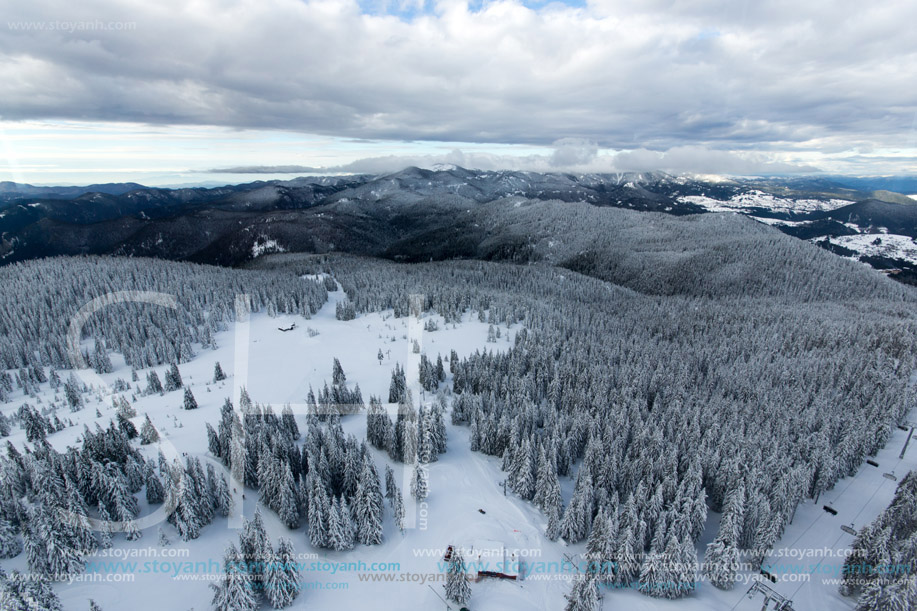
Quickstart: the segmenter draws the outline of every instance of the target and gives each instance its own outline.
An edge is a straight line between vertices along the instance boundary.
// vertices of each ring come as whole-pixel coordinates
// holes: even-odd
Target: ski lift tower
[[[908,435],[903,447],[899,456],[899,460],[904,458],[906,451],[914,433],[915,426],[917,426],[917,423],[912,422],[908,422],[905,426],[910,428]]]
[[[771,609],[774,611],[794,611],[792,605],[792,601],[779,594],[771,588],[760,581],[756,581],[751,586],[747,592],[747,598],[752,599],[757,593],[763,594],[764,599],[761,611],[767,611]]]

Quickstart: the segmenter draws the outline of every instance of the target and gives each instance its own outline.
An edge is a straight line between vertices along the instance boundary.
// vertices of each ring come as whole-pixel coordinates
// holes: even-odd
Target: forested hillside
[[[901,194],[855,190],[836,180],[823,178],[767,179],[710,179],[654,173],[587,174],[477,171],[454,167],[427,170],[411,167],[391,174],[303,178],[211,188],[154,189],[140,188],[99,193],[62,190],[42,199],[24,192],[0,206],[0,264],[54,255],[107,254],[153,257],[234,266],[270,252],[337,252],[421,261],[456,257],[522,261],[562,254],[574,265],[618,281],[633,282],[638,272],[657,292],[687,271],[719,286],[738,276],[751,277],[744,268],[760,266],[736,258],[753,231],[737,222],[711,221],[708,213],[739,215],[774,227],[762,234],[781,232],[804,239],[816,239],[827,250],[862,260],[904,282],[913,277],[915,263],[907,253],[917,234],[917,202]],[[885,233],[902,242],[878,256],[863,249],[842,251],[824,239],[844,236],[879,237]],[[793,257],[801,277],[811,276],[805,253],[781,241],[781,258]],[[658,263],[681,265],[670,278],[645,273]],[[558,244],[553,254],[544,243]],[[571,250],[571,235],[579,244]]]
[[[740,217],[716,214],[688,219],[575,206],[577,215],[564,215],[556,205],[507,200],[488,210],[494,231],[474,244],[477,256],[520,261],[450,261],[403,263],[344,255],[275,255],[258,258],[244,271],[154,260],[87,257],[48,259],[4,267],[0,308],[3,318],[0,435],[20,438],[0,459],[0,551],[48,578],[28,591],[16,577],[0,577],[3,595],[18,605],[30,596],[55,609],[49,582],[82,571],[87,557],[119,537],[136,542],[158,511],[169,517],[161,541],[173,532],[192,548],[218,516],[232,512],[229,473],[301,547],[362,556],[370,548],[390,549],[383,524],[386,512],[401,530],[406,495],[387,473],[384,497],[381,465],[403,465],[411,471],[411,502],[423,503],[429,493],[427,474],[459,436],[464,451],[500,460],[508,492],[540,511],[539,536],[569,546],[596,563],[567,593],[571,609],[595,609],[599,588],[632,588],[652,597],[693,597],[701,579],[728,590],[740,579],[737,559],[759,567],[791,522],[801,502],[829,491],[883,447],[913,405],[917,318],[912,291],[868,270]],[[357,330],[369,319],[388,328],[422,316],[431,336],[472,319],[488,326],[486,348],[462,354],[419,353],[412,370],[395,363],[387,397],[350,384],[336,356],[329,382],[304,392],[305,416],[242,396],[206,397],[227,378],[217,361],[210,383],[184,381],[177,365],[193,366],[233,316],[236,295],[249,294],[253,310],[300,321],[313,315],[335,293],[334,319]],[[214,608],[254,610],[263,600],[282,607],[296,598],[290,590],[252,591],[246,584],[298,576],[235,571],[234,559],[263,560],[291,555],[288,541],[271,546],[257,516],[244,529],[239,548],[226,549],[226,573],[214,592]],[[70,320],[84,305],[110,291],[153,291],[176,296],[177,309],[142,303],[109,306],[89,318],[81,338],[82,358],[100,374],[116,376],[109,395],[78,381],[65,341]],[[210,407],[194,421],[197,450],[183,459],[149,456],[141,446],[159,443],[163,418],[184,429],[174,410],[196,415],[203,401]],[[111,405],[65,449],[50,444],[104,398]],[[375,372],[377,347],[360,342],[334,345],[348,360],[359,352]],[[293,331],[308,342],[318,331],[270,325],[273,342]],[[721,514],[715,536],[698,555],[709,512]],[[456,602],[467,598],[458,581],[447,592]],[[226,472],[203,467],[201,458],[221,461]],[[111,522],[120,528],[97,531],[91,525]],[[308,355],[290,352],[283,359],[295,363]],[[153,365],[168,364],[162,382]]]
[[[301,314],[308,317],[327,299],[324,287],[316,283],[303,283],[282,274],[258,273],[149,259],[121,259],[105,257],[81,257],[31,261],[0,268],[0,368],[9,369],[37,366],[67,368],[75,365],[67,350],[67,332],[74,316],[95,298],[124,291],[161,293],[175,300],[175,308],[137,300],[103,306],[86,320],[82,336],[94,338],[98,351],[122,353],[129,365],[138,369],[164,363],[185,361],[193,356],[193,345],[210,346],[213,333],[226,327],[235,318],[234,303],[237,294],[250,294],[252,310]]]
[[[482,353],[449,363],[454,376],[452,422],[471,427],[471,449],[502,458],[510,488],[542,509],[548,521],[547,536],[571,542],[588,539],[587,549],[618,568],[595,578],[625,585],[635,581],[646,594],[676,598],[689,594],[691,588],[667,590],[665,583],[694,584],[695,548],[709,509],[723,513],[720,530],[704,562],[717,587],[732,588],[738,550],[760,550],[751,562],[762,563],[802,501],[831,489],[839,478],[854,474],[861,463],[885,444],[893,428],[905,418],[916,396],[907,383],[915,364],[912,341],[917,325],[911,302],[894,286],[885,297],[814,303],[822,290],[817,283],[775,300],[724,294],[723,298],[645,296],[564,270],[476,262],[404,265],[335,257],[322,261],[284,257],[259,262],[258,268],[334,273],[359,312],[389,309],[407,314],[409,294],[425,294],[425,304],[450,321],[466,310],[477,311],[495,326],[521,323],[525,328],[507,354]],[[564,505],[557,481],[562,476],[576,477],[573,497]],[[590,596],[591,588],[580,587],[575,596]],[[677,569],[665,568],[674,557]]]

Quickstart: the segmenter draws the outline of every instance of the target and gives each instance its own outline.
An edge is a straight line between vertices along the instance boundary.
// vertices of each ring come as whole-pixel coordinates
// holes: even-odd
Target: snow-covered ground
[[[752,216],[752,218],[757,221],[768,225],[775,226],[803,226],[809,224],[809,221],[788,221],[780,219],[775,219],[762,217]]]
[[[878,256],[902,260],[912,264],[917,264],[917,243],[911,237],[903,235],[883,233],[871,233],[846,236],[830,237],[831,243],[836,244],[865,256]]]
[[[803,213],[808,212],[833,210],[850,204],[850,201],[838,199],[803,199],[783,198],[757,190],[752,190],[747,192],[734,195],[729,200],[720,200],[705,196],[682,196],[678,198],[679,202],[699,205],[712,212],[734,211],[740,209],[763,208],[781,212]]]
[[[302,561],[310,565],[303,572],[304,588],[294,608],[343,610],[376,607],[398,610],[442,609],[442,552],[447,545],[468,546],[479,540],[497,541],[527,560],[529,574],[523,581],[486,580],[473,584],[469,609],[483,611],[563,609],[573,570],[561,567],[565,554],[575,559],[583,550],[583,543],[569,546],[544,538],[545,520],[535,507],[503,491],[500,460],[469,451],[469,429],[448,424],[448,451],[429,467],[429,497],[423,505],[414,503],[407,492],[407,472],[381,452],[372,449],[380,474],[391,464],[405,492],[408,528],[403,535],[396,529],[386,504],[384,544],[345,552],[312,549],[304,528],[291,532],[268,510],[262,511],[270,537],[290,536]],[[243,379],[254,401],[273,404],[277,412],[285,403],[302,404],[310,386],[318,390],[331,376],[332,358],[339,357],[350,385],[358,383],[366,400],[373,394],[386,400],[391,372],[397,362],[406,367],[415,398],[430,402],[416,387],[418,358],[409,348],[422,324],[386,312],[362,315],[348,322],[335,320],[335,305],[343,296],[339,290],[314,318],[252,316],[246,334],[233,327],[217,336],[218,349],[200,350],[196,358],[180,367],[185,384],[192,389],[200,408],[183,412],[181,391],[133,399],[138,427],[147,413],[163,435],[163,444],[183,453],[203,456],[206,452],[205,422],[217,423],[221,405]],[[198,539],[184,544],[171,525],[163,524],[173,544],[166,548],[157,546],[157,525],[146,529],[143,538],[132,543],[117,535],[113,552],[125,557],[92,557],[91,562],[137,562],[136,566],[92,565],[85,581],[56,587],[65,609],[86,609],[91,597],[107,611],[123,609],[209,610],[208,576],[220,573],[224,546],[239,535],[226,519],[217,518]],[[890,501],[896,485],[881,474],[893,470],[899,477],[915,466],[917,452],[912,448],[902,461],[896,459],[906,433],[896,430],[887,448],[877,456],[880,468],[863,465],[856,477],[844,480],[815,503],[806,500],[778,546],[796,551],[833,549],[835,557],[771,558],[790,566],[770,571],[783,579],[772,587],[794,598],[797,609],[853,609],[854,602],[837,596],[836,586],[825,580],[835,578],[843,557],[838,553],[852,541],[839,527],[853,522],[857,529],[873,519]],[[763,600],[744,598],[753,573],[747,573],[732,591],[724,592],[702,582],[693,596],[677,601],[654,600],[631,590],[606,592],[602,609],[760,610]],[[488,325],[468,314],[458,326],[439,321],[440,330],[420,335],[423,351],[430,355],[506,349],[519,328],[503,329],[498,343],[487,343]],[[85,423],[105,425],[114,414],[108,392],[98,388],[83,410],[71,416],[76,425],[48,437],[58,450],[75,443]],[[344,430],[361,438],[365,435],[365,415],[344,417]],[[719,516],[711,512],[699,548],[699,557],[716,532]],[[122,359],[114,358],[115,372],[101,376],[106,384],[131,376]],[[25,553],[2,564],[6,570],[26,569]],[[247,491],[244,515],[253,516],[258,493]],[[230,378],[212,384],[213,367],[218,360]],[[561,480],[565,499],[570,498],[572,479]],[[22,447],[23,432],[16,428],[10,440]],[[21,399],[1,407],[7,414],[20,406]],[[840,512],[831,517],[820,508],[827,503]],[[809,573],[814,566],[815,575],[805,583],[796,572]],[[53,399],[45,384],[44,406]],[[142,450],[155,457],[156,445]],[[294,331],[280,331],[296,322]],[[161,378],[167,367],[157,367]]]

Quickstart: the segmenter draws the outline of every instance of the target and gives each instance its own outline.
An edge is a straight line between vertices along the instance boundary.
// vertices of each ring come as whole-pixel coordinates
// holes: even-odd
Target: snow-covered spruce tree
[[[152,371],[147,374],[147,386],[143,393],[147,395],[158,394],[162,394],[164,391],[163,386],[158,375],[155,371]]]
[[[534,496],[532,502],[543,511],[547,514],[551,511],[561,509],[562,500],[557,472],[552,459],[548,458],[547,454],[543,448],[540,449],[538,462]]]
[[[638,588],[640,592],[656,597],[671,597],[670,592],[674,590],[674,583],[668,580],[671,574],[666,570],[666,561],[665,552],[650,548],[650,552],[646,555],[640,567]]]
[[[413,470],[410,486],[411,490],[411,494],[414,499],[418,501],[422,501],[426,499],[428,495],[428,487],[426,469],[419,463],[415,463]]]
[[[185,387],[184,392],[184,396],[182,409],[186,410],[190,410],[197,409],[198,405],[196,400],[190,388]]]
[[[704,562],[704,569],[711,583],[719,589],[728,590],[732,589],[736,581],[739,567],[739,554],[735,542],[736,536],[733,523],[724,520],[721,524],[717,537],[707,547]]]
[[[253,519],[245,521],[242,532],[239,536],[239,555],[248,567],[250,579],[256,584],[263,584],[265,575],[264,571],[267,564],[274,555],[264,525],[260,509],[256,509]]]
[[[424,464],[428,464],[434,460],[434,454],[432,442],[428,425],[428,411],[421,405],[418,410],[417,425],[417,459]]]
[[[282,409],[281,418],[284,426],[294,441],[300,439],[300,431],[296,421],[295,416],[290,405],[286,404]]]
[[[103,465],[98,462],[93,462],[93,479],[98,487],[98,496],[100,501],[104,503],[115,520],[126,522],[133,520],[139,512],[138,500],[130,492],[124,475],[114,462]]]
[[[600,600],[595,573],[579,573],[574,580],[571,592],[565,596],[567,603],[565,607],[565,611],[595,611],[598,609]]]
[[[226,379],[226,375],[223,370],[219,362],[217,361],[214,366],[213,381],[215,383]]]
[[[374,448],[388,450],[392,434],[392,423],[390,418],[377,397],[371,395],[367,412],[367,439]]]
[[[83,554],[76,546],[77,542],[67,525],[62,522],[58,508],[42,503],[38,503],[30,509],[29,523],[25,532],[25,547],[30,573],[44,575],[51,580],[82,572],[84,568]]]
[[[560,524],[560,536],[569,543],[578,542],[587,536],[591,523],[591,510],[593,501],[592,497],[593,493],[591,478],[587,473],[582,478],[578,477],[577,485],[570,503],[567,507]]]
[[[355,525],[352,518],[353,514],[350,506],[346,498],[342,496],[338,497],[339,503],[338,511],[339,511],[341,525],[343,530],[343,541],[344,549],[353,549],[355,544],[356,530]]]
[[[214,611],[255,611],[259,605],[252,586],[252,579],[246,570],[246,565],[233,543],[229,543],[224,555],[224,576],[219,584],[210,584],[215,593],[211,603]]]
[[[321,548],[330,547],[330,523],[332,508],[328,495],[315,470],[310,470],[307,480],[307,484],[309,488],[308,518],[309,538],[312,546]]]
[[[39,413],[28,404],[23,404],[19,409],[17,413],[22,427],[25,431],[27,441],[34,442],[45,439],[47,434],[54,432],[54,427],[47,418]]]
[[[151,505],[164,503],[166,495],[165,489],[160,478],[156,473],[152,466],[148,466],[145,473],[145,494],[147,503]]]
[[[8,577],[0,565],[0,608],[11,611],[27,611],[26,602],[20,597],[16,583],[10,583]]]
[[[140,436],[140,444],[145,445],[158,442],[160,438],[157,430],[151,421],[147,413],[145,416],[144,422],[141,427]]]
[[[640,574],[641,563],[637,556],[643,552],[642,542],[639,546],[636,542],[637,534],[637,523],[638,519],[635,512],[633,500],[631,498],[625,505],[616,547],[614,555],[615,567],[614,582],[620,587],[631,587],[637,580]]]
[[[12,558],[20,554],[23,548],[22,542],[19,538],[17,530],[6,520],[0,518],[0,559],[5,559]]]
[[[654,538],[654,546],[645,560],[640,575],[640,591],[651,596],[675,599],[682,597],[693,591],[696,585],[696,553],[691,542],[689,551],[688,545],[682,544],[673,533],[668,537],[668,541],[662,552],[657,551],[659,544],[658,539]]]
[[[434,369],[436,378],[440,383],[445,381],[446,378],[444,365],[442,356],[438,353],[436,363]]]
[[[94,345],[94,349],[90,359],[94,369],[98,374],[110,373],[113,371],[113,367],[105,345],[97,338]]]
[[[392,373],[389,392],[389,403],[401,403],[404,399],[407,386],[406,377],[404,372],[400,365],[396,363],[395,368]]]
[[[363,545],[377,545],[382,543],[383,521],[383,498],[378,476],[368,456],[364,461],[353,503],[353,515],[357,542]]]
[[[425,354],[421,354],[419,369],[419,381],[422,388],[427,392],[431,392],[435,391],[440,381],[436,373],[435,367],[432,361],[431,362]]]
[[[300,518],[300,513],[296,485],[289,464],[285,463],[279,463],[280,475],[277,487],[277,494],[276,499],[271,504],[284,524],[291,529],[299,528]]]
[[[552,541],[557,541],[561,535],[561,527],[562,515],[563,509],[561,505],[556,508],[549,508],[545,510],[548,519],[545,529],[545,536]]]
[[[417,413],[411,403],[412,399],[410,391],[405,391],[404,398],[399,404],[398,413],[394,427],[390,454],[394,460],[408,464],[416,462],[419,441],[418,436],[418,418]]]
[[[172,362],[168,371],[166,372],[164,382],[164,392],[170,392],[183,387],[183,381],[176,362]]]
[[[534,471],[534,464],[531,446],[526,438],[513,454],[513,457],[508,475],[511,487],[520,497],[526,500],[530,500],[534,497],[536,489],[535,490],[536,479]]]
[[[880,581],[876,580],[872,580],[865,587],[857,602],[856,611],[884,611],[892,609],[885,605],[884,587]],[[909,609],[905,605],[904,610]]]
[[[466,570],[465,562],[460,550],[454,549],[447,568],[447,580],[444,586],[446,598],[458,604],[463,605],[468,601],[471,595],[471,591]]]
[[[404,533],[405,527],[404,521],[405,517],[405,509],[401,490],[396,486],[394,489],[391,500],[393,521],[400,532]]]
[[[428,410],[424,410],[419,416],[419,447],[418,452],[421,462],[430,463],[438,460],[438,454],[446,452],[446,435],[442,407],[437,400]]]
[[[299,594],[301,577],[296,556],[293,547],[292,542],[288,539],[281,537],[266,569],[264,580],[264,592],[273,609],[283,609],[291,606]]]
[[[197,538],[204,523],[199,505],[201,500],[196,491],[190,475],[176,463],[173,467],[172,481],[177,483],[177,487],[174,491],[175,499],[175,507],[168,519],[176,528],[183,541],[188,541]]]
[[[336,304],[336,319],[343,321],[353,320],[356,316],[356,312],[354,304],[350,300],[345,298],[344,300],[340,301]]]
[[[0,566],[0,608],[11,611],[62,611],[62,606],[59,599],[53,589],[49,580],[30,578],[14,570],[7,576]]]
[[[616,547],[617,527],[612,525],[612,520],[607,514],[604,505],[600,509],[593,522],[593,527],[587,540],[585,556],[594,568],[600,579],[607,580],[611,577],[612,560]]]
[[[353,523],[351,518],[349,509],[343,497],[336,497],[331,505],[328,522],[328,537],[329,547],[338,551],[344,551],[353,549],[354,545],[353,528]]]
[[[72,372],[64,386],[64,391],[67,402],[71,411],[74,412],[78,411],[83,408],[82,385],[77,379],[75,375]]]
[[[858,609],[895,609],[917,603],[917,582],[912,571],[890,573],[874,567],[917,567],[917,471],[911,471],[899,481],[895,495],[888,507],[871,523],[862,528],[855,538],[851,552],[845,560],[843,571],[843,582],[839,589],[844,596],[860,594]]]
[[[139,434],[133,423],[122,414],[118,413],[116,417],[119,427],[129,439],[135,439]]]
[[[447,452],[447,432],[445,420],[445,414],[448,408],[448,404],[443,396],[439,396],[437,400],[432,404],[430,413],[432,421],[432,432],[433,444],[436,454],[441,454]]]
[[[859,600],[855,611],[874,611],[878,609],[892,611],[909,611],[917,607],[917,576],[905,574],[895,579],[878,580],[871,583],[864,591]]]
[[[131,404],[124,396],[119,396],[112,399],[113,408],[116,408],[118,414],[128,419],[136,417],[138,415],[135,408]]]
[[[390,466],[386,464],[385,469],[385,498],[390,500],[393,498],[394,492],[397,487],[395,480],[394,473]]]
[[[66,511],[59,517],[68,533],[77,551],[82,554],[88,554],[96,550],[97,542],[89,522],[87,505],[77,486],[70,477],[65,477],[65,499],[60,507]],[[133,496],[127,495],[131,510],[137,507],[136,500]]]
[[[346,376],[344,372],[341,364],[338,358],[333,358],[332,379],[332,383],[334,386],[343,387],[346,383]]]
[[[221,474],[217,478],[216,503],[215,507],[223,517],[228,517],[232,511],[234,504],[234,502],[229,490],[229,486],[225,475]]]
[[[677,574],[677,580],[678,586],[677,591],[679,598],[690,594],[696,589],[698,581],[698,561],[696,548],[693,541],[689,538],[680,541],[675,534],[672,539],[675,543],[677,553],[675,563],[675,570]]]
[[[108,511],[102,503],[99,503],[98,509],[100,525],[98,529],[97,541],[98,541],[98,549],[108,549],[112,548],[112,535],[113,529],[112,518]]]

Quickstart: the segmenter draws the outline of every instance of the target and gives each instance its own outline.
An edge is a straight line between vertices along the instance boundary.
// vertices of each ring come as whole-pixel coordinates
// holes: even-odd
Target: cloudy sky
[[[263,177],[310,170],[386,172],[412,164],[454,163],[468,167],[587,171],[648,170],[735,174],[815,172],[866,174],[917,173],[917,2],[889,0],[874,4],[848,0],[575,0],[568,1],[352,0],[4,0],[0,28],[0,143],[6,163],[0,169],[0,179],[40,183],[133,180],[150,184],[236,177],[255,170]]]

